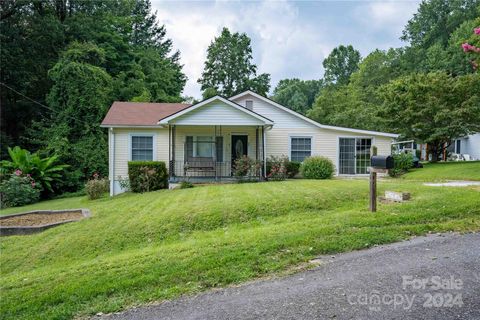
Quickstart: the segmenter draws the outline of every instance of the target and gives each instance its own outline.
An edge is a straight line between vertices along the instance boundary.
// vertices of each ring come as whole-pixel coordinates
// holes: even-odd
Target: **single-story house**
[[[232,165],[238,157],[247,156],[264,164],[259,178],[264,177],[266,159],[270,156],[287,156],[293,161],[303,161],[306,157],[318,155],[330,158],[335,165],[337,175],[346,175],[367,174],[370,158],[371,145],[376,145],[379,155],[390,155],[392,139],[397,138],[397,134],[338,127],[321,124],[295,112],[290,109],[252,91],[246,91],[229,98],[216,96],[195,104],[114,102],[100,126],[108,128],[109,146],[109,176],[112,195],[122,192],[119,181],[128,177],[128,162],[134,160],[151,160],[164,161],[168,167],[170,181],[217,179],[232,177]]]
[[[480,160],[480,133],[476,133],[470,135],[458,138],[453,140],[450,145],[447,149],[448,152],[460,155],[463,159],[468,160]]]

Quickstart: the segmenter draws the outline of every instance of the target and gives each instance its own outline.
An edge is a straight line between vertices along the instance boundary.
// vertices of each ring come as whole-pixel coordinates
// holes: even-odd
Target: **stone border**
[[[0,221],[12,217],[25,215],[32,214],[59,214],[67,212],[78,212],[80,211],[84,218],[77,219],[73,219],[59,222],[55,223],[47,224],[36,226],[0,226],[0,236],[22,235],[26,235],[35,233],[43,231],[49,228],[61,225],[67,223],[78,221],[82,219],[87,218],[91,216],[89,209],[68,209],[64,210],[37,210],[21,213],[0,216]]]

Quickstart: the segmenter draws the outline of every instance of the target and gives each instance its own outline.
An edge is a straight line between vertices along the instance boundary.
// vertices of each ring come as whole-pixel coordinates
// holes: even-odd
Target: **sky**
[[[201,98],[200,86],[197,82],[203,70],[208,45],[220,34],[223,27],[227,27],[233,32],[245,33],[252,39],[253,61],[258,66],[257,73],[269,73],[271,77],[271,92],[279,80],[287,78],[320,79],[324,72],[322,62],[332,49],[341,44],[346,45],[350,44],[364,56],[376,49],[385,49],[406,45],[399,39],[405,25],[417,10],[420,1],[238,1],[152,1],[152,8],[157,11],[159,23],[165,25],[168,38],[172,39],[174,49],[180,51],[183,70],[188,78],[183,95]]]

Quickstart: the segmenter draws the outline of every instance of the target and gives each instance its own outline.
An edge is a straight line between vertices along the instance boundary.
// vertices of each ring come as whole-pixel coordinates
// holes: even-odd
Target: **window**
[[[461,154],[461,140],[459,139],[457,140],[456,141],[456,146],[455,153],[457,154]]]
[[[245,105],[247,109],[252,110],[253,110],[253,101],[251,100],[246,100]]]
[[[153,136],[132,136],[131,139],[131,155],[132,161],[140,161],[144,160],[149,161],[153,160]]]
[[[306,158],[311,156],[311,140],[313,140],[309,137],[291,137],[291,161],[294,161],[301,162]]]
[[[199,157],[212,157],[213,155],[213,147],[214,145],[213,140],[211,136],[198,136],[195,142],[194,150],[195,150],[194,156]]]
[[[213,136],[187,136],[185,146],[186,160],[195,157],[202,157],[213,158],[214,154],[214,150],[216,150],[216,158],[218,162],[223,162],[223,136],[217,136],[214,143]]]

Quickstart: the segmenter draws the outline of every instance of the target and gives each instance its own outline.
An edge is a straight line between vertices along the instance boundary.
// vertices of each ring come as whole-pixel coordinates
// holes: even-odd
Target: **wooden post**
[[[369,207],[371,212],[376,212],[377,204],[377,173],[371,167],[370,174],[370,205]]]

